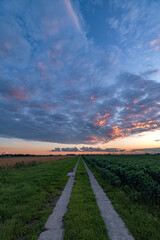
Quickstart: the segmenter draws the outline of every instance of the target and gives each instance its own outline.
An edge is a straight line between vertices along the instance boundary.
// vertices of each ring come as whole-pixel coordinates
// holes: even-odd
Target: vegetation
[[[88,239],[97,240],[105,240],[109,239],[105,225],[99,211],[94,194],[90,185],[89,179],[88,177],[84,166],[82,160],[80,160],[77,171],[76,176],[75,182],[71,196],[70,203],[69,201],[68,211],[65,216],[64,221],[65,232],[64,235],[64,240],[69,240],[73,239],[80,240],[90,240]]]
[[[108,180],[115,186],[123,186],[124,191],[131,194],[129,195],[136,200],[143,198],[145,201],[149,201],[156,204],[160,204],[160,156],[156,155],[144,156],[146,155],[136,156],[127,156],[120,156],[96,157],[92,156],[87,158],[87,161],[99,172]]]
[[[3,240],[20,239],[25,236],[25,240],[37,240],[38,236],[43,229],[43,227],[49,215],[52,211],[58,197],[61,193],[68,179],[66,175],[69,171],[72,171],[77,161],[78,157],[75,157],[51,162],[43,163],[18,164],[13,167],[1,167],[0,170],[0,239]]]
[[[84,160],[85,159],[100,185],[102,186],[107,195],[110,199],[114,207],[123,219],[127,226],[129,228],[136,240],[160,240],[160,210],[158,190],[159,185],[158,178],[156,172],[159,173],[160,167],[159,155],[155,155],[119,156],[110,156],[84,156]],[[153,186],[150,184],[154,183]]]

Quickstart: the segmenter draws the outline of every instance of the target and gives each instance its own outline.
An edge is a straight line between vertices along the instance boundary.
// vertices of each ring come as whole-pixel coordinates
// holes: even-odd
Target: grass
[[[37,240],[38,236],[43,229],[45,223],[50,213],[52,212],[54,205],[53,199],[60,195],[62,190],[67,182],[68,178],[66,175],[69,171],[72,171],[78,159],[77,157],[73,158],[60,160],[44,163],[34,163],[25,165],[23,164],[19,164],[14,167],[6,167],[0,168],[0,239],[3,240],[20,240],[23,236],[27,240]]]
[[[112,185],[105,179],[92,167],[87,163],[90,169],[93,173],[98,182],[102,187],[111,201],[115,209],[119,214],[122,218],[126,224],[126,225],[136,240],[160,240],[160,206],[152,205],[145,202],[136,202],[130,199],[124,191],[120,187],[116,187]]]
[[[90,185],[89,179],[84,166],[82,160],[80,160],[77,170],[75,181],[70,201],[68,206],[68,210],[65,216],[64,221],[64,226],[65,230],[64,235],[64,240],[108,240],[108,234],[104,223],[99,211],[94,194]]]

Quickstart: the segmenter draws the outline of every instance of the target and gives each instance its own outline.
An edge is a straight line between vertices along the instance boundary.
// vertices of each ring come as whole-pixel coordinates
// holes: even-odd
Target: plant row
[[[105,178],[110,181],[112,185],[119,186],[123,187],[124,191],[129,194],[133,200],[144,199],[155,204],[160,203],[160,159],[156,158],[143,158],[145,157],[140,158],[140,156],[132,158],[128,156],[122,157],[103,156],[104,157],[96,156],[84,156],[85,160],[101,174]]]

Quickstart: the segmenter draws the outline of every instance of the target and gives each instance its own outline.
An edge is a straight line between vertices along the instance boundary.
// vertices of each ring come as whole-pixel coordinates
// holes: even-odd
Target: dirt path
[[[110,201],[106,195],[101,187],[96,180],[94,176],[87,166],[83,160],[84,164],[88,175],[90,180],[91,186],[95,195],[99,209],[108,231],[109,238],[112,240],[134,240],[133,236],[129,233],[129,231],[125,226],[125,224],[118,214],[114,209]],[[58,201],[52,213],[49,217],[45,225],[45,231],[41,233],[38,239],[39,240],[62,240],[63,238],[63,218],[66,212],[67,212],[67,208],[70,198],[74,182],[74,180],[79,160],[78,161],[73,172],[67,174],[69,175],[70,177],[63,191],[61,196]]]
[[[49,217],[45,225],[45,227],[46,231],[42,232],[39,237],[38,240],[62,240],[63,236],[63,218],[65,214],[67,211],[67,206],[69,202],[71,193],[72,191],[74,180],[79,160],[78,161],[73,172],[67,174],[70,176],[70,177],[63,191],[61,196],[58,201],[52,213]]]
[[[101,187],[96,180],[94,176],[87,166],[83,160],[83,162],[84,164],[88,175],[90,180],[91,186],[93,190],[96,197],[97,203],[99,207],[101,214],[108,230],[108,234],[111,239],[114,240],[134,240],[133,236],[129,233],[128,229],[125,227],[125,223],[123,221],[114,209],[110,201],[106,195]]]

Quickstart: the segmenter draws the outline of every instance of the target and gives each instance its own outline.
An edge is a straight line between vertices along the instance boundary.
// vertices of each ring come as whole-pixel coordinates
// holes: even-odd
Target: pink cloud
[[[160,46],[156,46],[155,49],[156,50],[160,50]]]
[[[8,91],[10,96],[18,100],[25,100],[29,99],[29,97],[25,91],[23,90],[25,89],[18,89],[10,88],[12,89],[8,89],[10,90]]]
[[[158,42],[158,39],[153,39],[155,40],[150,41],[150,45],[153,46]]]

